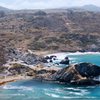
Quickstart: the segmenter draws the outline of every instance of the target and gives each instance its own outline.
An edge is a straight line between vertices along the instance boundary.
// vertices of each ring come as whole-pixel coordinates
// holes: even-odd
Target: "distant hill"
[[[64,12],[65,13],[69,11],[69,10],[77,12],[91,11],[94,12],[100,12],[100,7],[93,5],[84,5],[86,6],[82,6],[78,7],[79,6],[75,7],[68,8],[66,7],[62,8],[48,9],[43,9],[43,11],[45,11],[47,13],[59,13]],[[30,9],[25,9],[17,10],[9,9],[5,7],[0,6],[0,11],[2,11],[10,13],[34,13],[40,10],[41,9],[34,9],[36,10],[32,9],[34,10]]]
[[[67,8],[67,10],[71,10],[79,12],[88,11],[96,12],[100,12],[100,7],[93,5],[87,5],[78,7]]]
[[[45,10],[46,12],[51,13],[55,13],[56,12],[57,13],[62,12],[66,12],[70,10],[76,12],[83,12],[87,11],[94,12],[100,12],[100,7],[93,5],[83,5],[85,6],[80,6],[79,8],[79,6],[67,8],[68,7],[63,8],[51,9]]]
[[[0,11],[8,12],[13,10],[0,6]]]
[[[93,5],[86,5],[82,7],[84,9],[90,11],[100,12],[100,7]]]

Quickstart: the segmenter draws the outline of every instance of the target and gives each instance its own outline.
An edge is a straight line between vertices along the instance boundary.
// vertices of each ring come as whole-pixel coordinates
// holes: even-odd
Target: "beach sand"
[[[3,85],[7,83],[16,81],[21,80],[32,79],[32,77],[25,76],[17,75],[15,76],[8,76],[1,78],[0,79],[0,85]]]

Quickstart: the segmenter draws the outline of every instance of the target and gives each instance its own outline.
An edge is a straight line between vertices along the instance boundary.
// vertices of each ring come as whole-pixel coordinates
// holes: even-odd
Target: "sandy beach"
[[[0,78],[0,85],[3,85],[7,83],[16,81],[21,80],[25,80],[32,79],[32,77],[25,76],[17,75],[15,76],[7,76],[3,78]]]

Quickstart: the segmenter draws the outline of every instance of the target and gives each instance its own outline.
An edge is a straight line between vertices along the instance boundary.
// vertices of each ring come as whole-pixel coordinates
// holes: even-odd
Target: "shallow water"
[[[81,55],[83,54],[79,54],[77,55],[68,55],[69,58],[71,62],[69,62],[74,64],[75,63],[87,62],[95,64],[100,66],[100,54],[85,54]]]
[[[7,85],[0,87],[0,100],[81,100],[79,99],[86,100],[100,100],[100,86],[94,86],[80,87],[68,85],[62,84],[52,83],[44,82],[36,80],[29,80],[25,81],[21,81],[7,84]],[[86,62],[90,62],[95,64],[100,65],[100,54],[83,54],[73,55],[75,54],[71,55],[73,54],[67,56],[70,58],[72,64],[73,63]]]
[[[60,99],[61,100],[65,100],[65,99],[69,100],[74,99],[72,100],[77,100],[82,98],[82,100],[84,100],[89,99],[87,100],[95,99],[93,100],[99,99],[100,95],[100,86],[81,87],[69,86],[62,84],[50,83],[33,80],[30,80],[26,81],[22,81],[9,84],[4,86],[0,88],[0,100],[54,100],[52,99],[56,100]]]
[[[86,62],[98,65],[99,67],[100,65],[100,53],[57,53],[55,54],[49,54],[52,55],[56,55],[57,56],[57,60],[53,60],[54,65],[55,64],[58,63],[67,56],[69,58],[70,62],[70,64],[75,64],[79,63]],[[61,67],[65,67],[67,65],[58,65]],[[53,64],[51,63],[50,63],[51,65]],[[49,65],[49,64],[48,63],[48,65]]]

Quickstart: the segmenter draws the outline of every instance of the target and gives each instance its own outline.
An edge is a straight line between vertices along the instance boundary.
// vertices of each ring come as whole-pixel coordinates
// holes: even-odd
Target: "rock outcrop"
[[[6,66],[0,67],[0,75],[5,76],[13,76],[17,75],[28,76],[38,79],[45,80],[50,80],[50,76],[52,75],[60,69],[61,68],[55,67],[48,67],[41,63],[41,64],[34,65],[30,67],[30,66],[17,63],[11,63],[10,66]]]
[[[41,61],[44,63],[48,63],[52,62],[57,59],[57,56],[53,55],[49,56],[43,57]]]
[[[59,60],[56,55],[53,55],[49,56],[43,57],[41,61],[44,63],[52,63],[57,60]],[[60,61],[55,64],[59,64],[58,65],[60,64],[69,65],[69,61],[70,62],[68,57],[66,57]]]
[[[53,75],[52,74],[52,79],[56,81],[63,82],[67,83],[67,84],[82,85],[91,85],[100,84],[100,80],[94,80],[94,78],[100,75],[100,67],[92,64],[90,63],[79,63],[81,64],[71,65],[58,71]]]
[[[61,60],[60,64],[63,64],[68,65],[69,63],[69,59],[70,58],[66,57],[62,60]]]
[[[20,64],[14,63],[16,64],[13,64],[9,67],[4,67],[0,68],[0,74],[5,75],[11,76],[16,75],[29,76],[36,79],[48,81],[57,82],[62,83],[62,82],[66,84],[79,85],[93,85],[100,84],[100,67],[92,64],[90,63],[82,63],[74,65],[70,65],[67,67],[61,69],[61,68],[50,66],[52,67],[48,67],[43,64],[39,64],[32,67],[26,66]]]
[[[24,52],[18,49],[11,49],[11,47],[8,51],[7,56],[8,61],[13,62],[13,61],[18,62],[22,62],[24,64],[31,65],[35,65],[41,62],[41,57],[36,55],[31,52],[31,53],[28,51],[26,51]]]
[[[79,73],[80,74],[84,77],[90,78],[95,77],[99,75],[100,75],[100,67],[96,65],[94,65],[90,63],[79,63],[81,64],[77,64],[76,63],[75,68]]]

